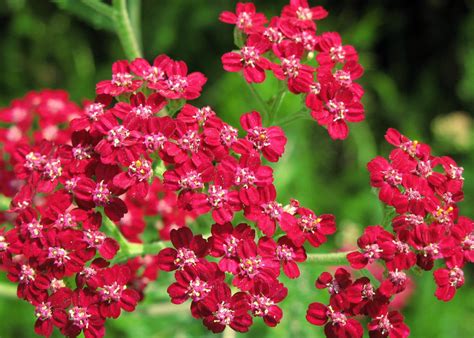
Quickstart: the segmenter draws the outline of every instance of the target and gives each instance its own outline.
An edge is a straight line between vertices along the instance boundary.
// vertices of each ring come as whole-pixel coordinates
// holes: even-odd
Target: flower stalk
[[[116,31],[121,43],[125,53],[128,59],[132,59],[137,58],[142,56],[142,52],[137,37],[136,33],[134,30],[128,13],[126,0],[113,0],[113,6],[115,10],[115,25]]]
[[[307,254],[307,261],[321,263],[319,264],[332,265],[347,265],[347,261],[346,257],[349,252],[350,251],[343,251],[345,252],[327,253],[311,253]]]

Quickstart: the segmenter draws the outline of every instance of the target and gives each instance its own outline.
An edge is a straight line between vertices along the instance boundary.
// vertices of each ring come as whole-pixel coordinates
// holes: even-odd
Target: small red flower
[[[281,16],[282,19],[289,19],[299,26],[305,29],[316,30],[315,20],[319,20],[323,19],[328,16],[328,12],[321,6],[309,7],[307,0],[290,0],[290,4],[285,6],[282,11]]]
[[[261,238],[259,241],[259,247],[264,248],[266,253],[272,253],[268,258],[278,260],[280,263],[286,276],[293,279],[299,277],[300,273],[297,263],[305,262],[306,258],[306,253],[303,247],[299,247],[294,245],[292,241],[288,237],[284,236],[279,238],[277,244],[273,239],[266,237]]]
[[[249,302],[250,311],[254,317],[262,317],[266,325],[270,327],[275,327],[280,321],[283,315],[282,309],[275,304],[279,303],[287,296],[288,290],[282,283],[275,281],[270,284],[258,280],[249,292],[248,302]]]
[[[96,94],[107,94],[112,96],[116,96],[120,95],[124,93],[128,93],[136,91],[142,84],[142,80],[135,80],[133,76],[130,72],[130,67],[128,61],[125,60],[117,61],[112,65],[112,80],[108,80],[100,81],[96,86]]]
[[[122,172],[117,175],[113,178],[113,184],[117,187],[124,190],[129,190],[131,196],[135,198],[142,199],[147,195],[149,187],[149,179],[153,176],[152,167],[152,163],[147,160],[142,158],[131,162],[128,168],[127,172]]]
[[[244,208],[244,216],[248,219],[256,222],[258,228],[267,236],[272,236],[275,232],[278,223],[283,230],[287,231],[294,228],[297,222],[296,218],[284,210],[283,206],[275,200],[276,196],[275,186],[271,185],[259,190],[260,196],[258,202],[249,206]]]
[[[199,313],[204,319],[203,320],[204,325],[210,330],[215,333],[221,332],[228,326],[239,332],[247,332],[252,322],[252,318],[248,313],[249,307],[247,294],[240,292],[232,295],[229,287],[225,284],[221,283],[216,286],[208,296],[204,299],[200,308]]]
[[[204,84],[206,83],[207,79],[201,72],[195,72],[188,74],[188,68],[184,61],[170,61],[167,65],[165,71],[167,78],[163,81],[158,83],[156,88],[161,95],[169,99],[175,100],[179,99],[192,100],[200,96]]]
[[[208,245],[205,239],[203,239],[202,235],[193,236],[192,231],[188,228],[173,229],[170,234],[172,243],[175,248],[166,248],[160,251],[158,255],[158,264],[159,268],[165,271],[181,270],[188,266],[195,266],[201,262],[208,252]]]
[[[230,52],[223,55],[221,59],[224,69],[229,72],[238,72],[242,70],[245,80],[249,83],[262,83],[265,79],[265,70],[271,69],[271,62],[262,55],[270,48],[270,44],[259,36],[254,35],[249,37],[246,45],[241,48],[240,52]]]
[[[102,163],[107,164],[115,164],[119,163],[123,165],[126,165],[135,159],[136,155],[141,149],[140,145],[138,142],[141,137],[141,133],[135,130],[131,130],[119,123],[113,115],[107,115],[102,118],[97,126],[100,131],[105,137],[97,143],[94,149],[100,155]]]
[[[339,86],[336,83],[328,86],[324,86],[321,90],[320,99],[315,99],[310,102],[311,114],[314,119],[321,125],[328,127],[328,132],[332,139],[343,139],[347,138],[349,131],[346,121],[349,122],[359,122],[364,120],[364,109],[361,103],[355,99],[353,93],[349,90]]]
[[[457,289],[463,286],[465,281],[464,276],[464,271],[459,267],[451,264],[447,268],[443,268],[439,269],[434,272],[434,277],[437,287],[435,295],[438,299],[446,302],[451,300],[454,296]]]
[[[158,56],[154,59],[153,66],[150,65],[148,61],[142,58],[137,58],[131,62],[130,67],[131,71],[141,78],[145,81],[148,88],[153,89],[160,89],[158,84],[166,79],[165,69],[172,60],[166,55],[163,54]]]
[[[335,233],[336,229],[335,219],[334,215],[326,214],[316,215],[312,210],[301,207],[296,210],[295,216],[298,216],[296,226],[288,228],[283,228],[287,235],[297,246],[301,246],[306,240],[314,247],[318,247],[327,241],[327,235],[331,235]]]
[[[246,139],[251,143],[254,149],[262,153],[267,160],[271,162],[277,162],[284,152],[287,139],[282,129],[279,127],[274,126],[266,128],[262,126],[262,120],[260,114],[255,111],[241,115],[240,122],[243,128],[247,133]]]
[[[363,235],[357,241],[359,247],[361,251],[352,252],[347,255],[347,258],[351,266],[356,269],[362,269],[368,264],[372,263],[377,259],[382,259],[386,261],[393,259],[395,251],[395,246],[393,242],[393,235],[386,231],[380,226],[369,226],[366,227]]]
[[[102,317],[107,318],[118,318],[122,309],[128,312],[134,311],[139,299],[139,295],[135,290],[126,287],[132,277],[130,269],[126,266],[115,265],[115,266],[101,270],[98,277],[99,283],[98,282],[99,306],[99,311]]]
[[[303,56],[304,48],[301,44],[296,44],[291,42],[279,44],[276,49],[277,55],[281,61],[280,65],[272,67],[275,77],[281,80],[287,80],[288,88],[293,94],[305,93],[310,91],[310,86],[313,81],[313,77],[314,69],[310,66],[303,64],[301,60]]]
[[[253,287],[256,280],[260,279],[268,283],[274,280],[279,274],[279,263],[275,258],[275,252],[271,252],[269,248],[262,243],[259,242],[258,246],[253,240],[241,240],[237,247],[237,254],[239,259],[239,263],[237,273],[234,277],[233,281],[233,285],[244,291],[248,291]]]
[[[321,35],[318,42],[317,49],[320,53],[316,56],[316,60],[323,66],[329,66],[333,67],[336,63],[344,63],[350,61],[358,61],[358,56],[356,51],[353,46],[348,45],[342,46],[342,40],[339,34],[334,32],[326,32]]]
[[[171,302],[175,304],[180,304],[184,302],[188,299],[192,300],[191,308],[195,308],[199,302],[200,302],[208,296],[216,285],[224,282],[224,273],[220,271],[216,263],[205,262],[197,268],[194,268],[190,266],[185,266],[182,270],[178,270],[175,275],[176,281],[168,287],[167,291],[171,298]]]
[[[380,315],[373,319],[368,325],[370,338],[383,338],[381,337],[405,338],[409,336],[410,330],[407,325],[403,322],[404,318],[399,312],[395,311],[390,311],[390,312]]]
[[[66,288],[61,288],[40,302],[34,303],[35,307],[35,315],[37,319],[35,323],[35,333],[42,336],[49,337],[52,335],[54,326],[55,326],[61,329],[66,325],[68,319],[67,318],[66,309],[69,305],[71,301],[71,290]]]
[[[68,321],[66,325],[61,328],[61,333],[67,336],[77,337],[82,332],[84,332],[85,337],[103,337],[105,334],[105,329],[104,327],[105,319],[100,315],[98,305],[99,295],[88,289],[76,289],[72,295],[72,301],[71,308],[67,311]]]
[[[147,99],[143,93],[139,92],[139,93],[132,95],[130,99],[130,103],[123,102],[119,102],[109,111],[112,113],[123,121],[123,125],[130,130],[146,130],[146,121],[150,119],[154,116],[161,110],[164,108],[167,102],[163,97],[156,93],[151,95]]]
[[[311,324],[319,326],[325,325],[324,329],[326,336],[331,338],[346,337],[356,338],[363,336],[363,329],[361,324],[356,320],[349,317],[351,313],[346,313],[343,309],[339,308],[335,303],[328,306],[320,303],[311,303],[308,308],[306,318]]]
[[[258,33],[264,30],[264,25],[267,21],[265,15],[261,13],[256,13],[255,5],[252,3],[242,3],[238,2],[236,6],[236,12],[234,13],[227,11],[222,12],[219,17],[220,21],[225,23],[232,24],[236,25],[237,28],[247,34]]]
[[[219,267],[222,271],[229,272],[236,274],[239,266],[239,258],[237,250],[239,243],[243,240],[254,240],[255,235],[255,231],[246,224],[242,223],[238,225],[234,228],[231,223],[227,223],[223,224],[214,224],[211,229],[212,236],[209,238],[210,254],[215,257],[222,257],[219,262]]]

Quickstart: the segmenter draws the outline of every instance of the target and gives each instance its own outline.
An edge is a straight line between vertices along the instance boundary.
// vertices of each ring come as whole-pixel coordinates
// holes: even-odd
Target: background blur
[[[460,208],[463,214],[474,218],[474,1],[465,0],[371,1],[310,1],[311,5],[323,5],[331,15],[319,23],[317,31],[339,31],[344,44],[353,44],[360,54],[360,61],[366,71],[361,81],[367,91],[363,101],[366,108],[367,122],[351,125],[350,137],[344,142],[333,142],[324,129],[309,121],[301,120],[285,127],[289,140],[288,150],[276,168],[276,178],[282,203],[292,197],[319,213],[335,213],[339,230],[330,243],[321,248],[320,253],[353,243],[363,227],[381,222],[382,212],[375,194],[371,191],[365,164],[377,154],[387,156],[389,148],[382,138],[388,127],[394,127],[410,137],[431,144],[435,155],[451,155],[464,169],[466,197]],[[76,2],[75,14],[62,10],[65,1],[0,0],[0,106],[6,106],[13,98],[23,96],[27,91],[48,88],[66,89],[76,102],[93,97],[96,81],[110,78],[112,62],[124,57],[122,49],[108,22],[94,19]],[[209,79],[202,96],[195,105],[210,104],[226,121],[236,124],[240,114],[258,108],[239,74],[223,72],[220,60],[222,54],[233,49],[232,26],[220,23],[217,18],[222,10],[234,10],[236,2],[221,0],[143,0],[141,11],[143,51],[149,61],[162,52],[187,62],[191,71],[202,71]],[[474,337],[474,305],[473,268],[466,274],[466,284],[450,303],[443,304],[434,297],[435,286],[430,272],[415,278],[416,290],[407,298],[403,312],[412,331],[412,337]],[[132,314],[127,313],[107,326],[107,337],[213,337],[198,321],[191,318],[187,306],[179,307],[169,304],[166,292],[167,276],[163,274],[150,290],[148,300]],[[324,300],[325,296],[314,288],[313,283],[324,267],[304,266],[300,280],[288,282],[289,296],[281,305],[285,314],[281,324],[275,329],[266,328],[260,320],[245,337],[323,337],[322,329],[309,324],[304,319],[307,303]],[[20,301],[0,298],[0,338],[33,337],[34,308]],[[258,10],[268,16],[277,15],[286,1],[255,0]],[[279,116],[299,110],[299,98],[287,94]],[[273,80],[257,87],[264,96],[270,96],[276,86]]]

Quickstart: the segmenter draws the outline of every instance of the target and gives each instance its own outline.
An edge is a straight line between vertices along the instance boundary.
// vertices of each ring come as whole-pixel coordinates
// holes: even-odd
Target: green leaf
[[[110,31],[115,31],[115,12],[112,7],[98,0],[51,0],[57,4],[59,8],[72,14],[90,24],[97,29],[102,29]]]
[[[242,31],[236,27],[235,26],[233,34],[234,36],[234,43],[238,48],[242,48],[244,46],[245,42],[245,37]]]

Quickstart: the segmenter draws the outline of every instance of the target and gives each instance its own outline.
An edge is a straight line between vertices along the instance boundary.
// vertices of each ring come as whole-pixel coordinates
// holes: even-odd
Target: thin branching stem
[[[134,59],[142,56],[141,48],[136,35],[134,31],[132,26],[127,8],[126,0],[113,0],[113,6],[115,10],[115,21],[116,31],[126,55],[129,60]]]

